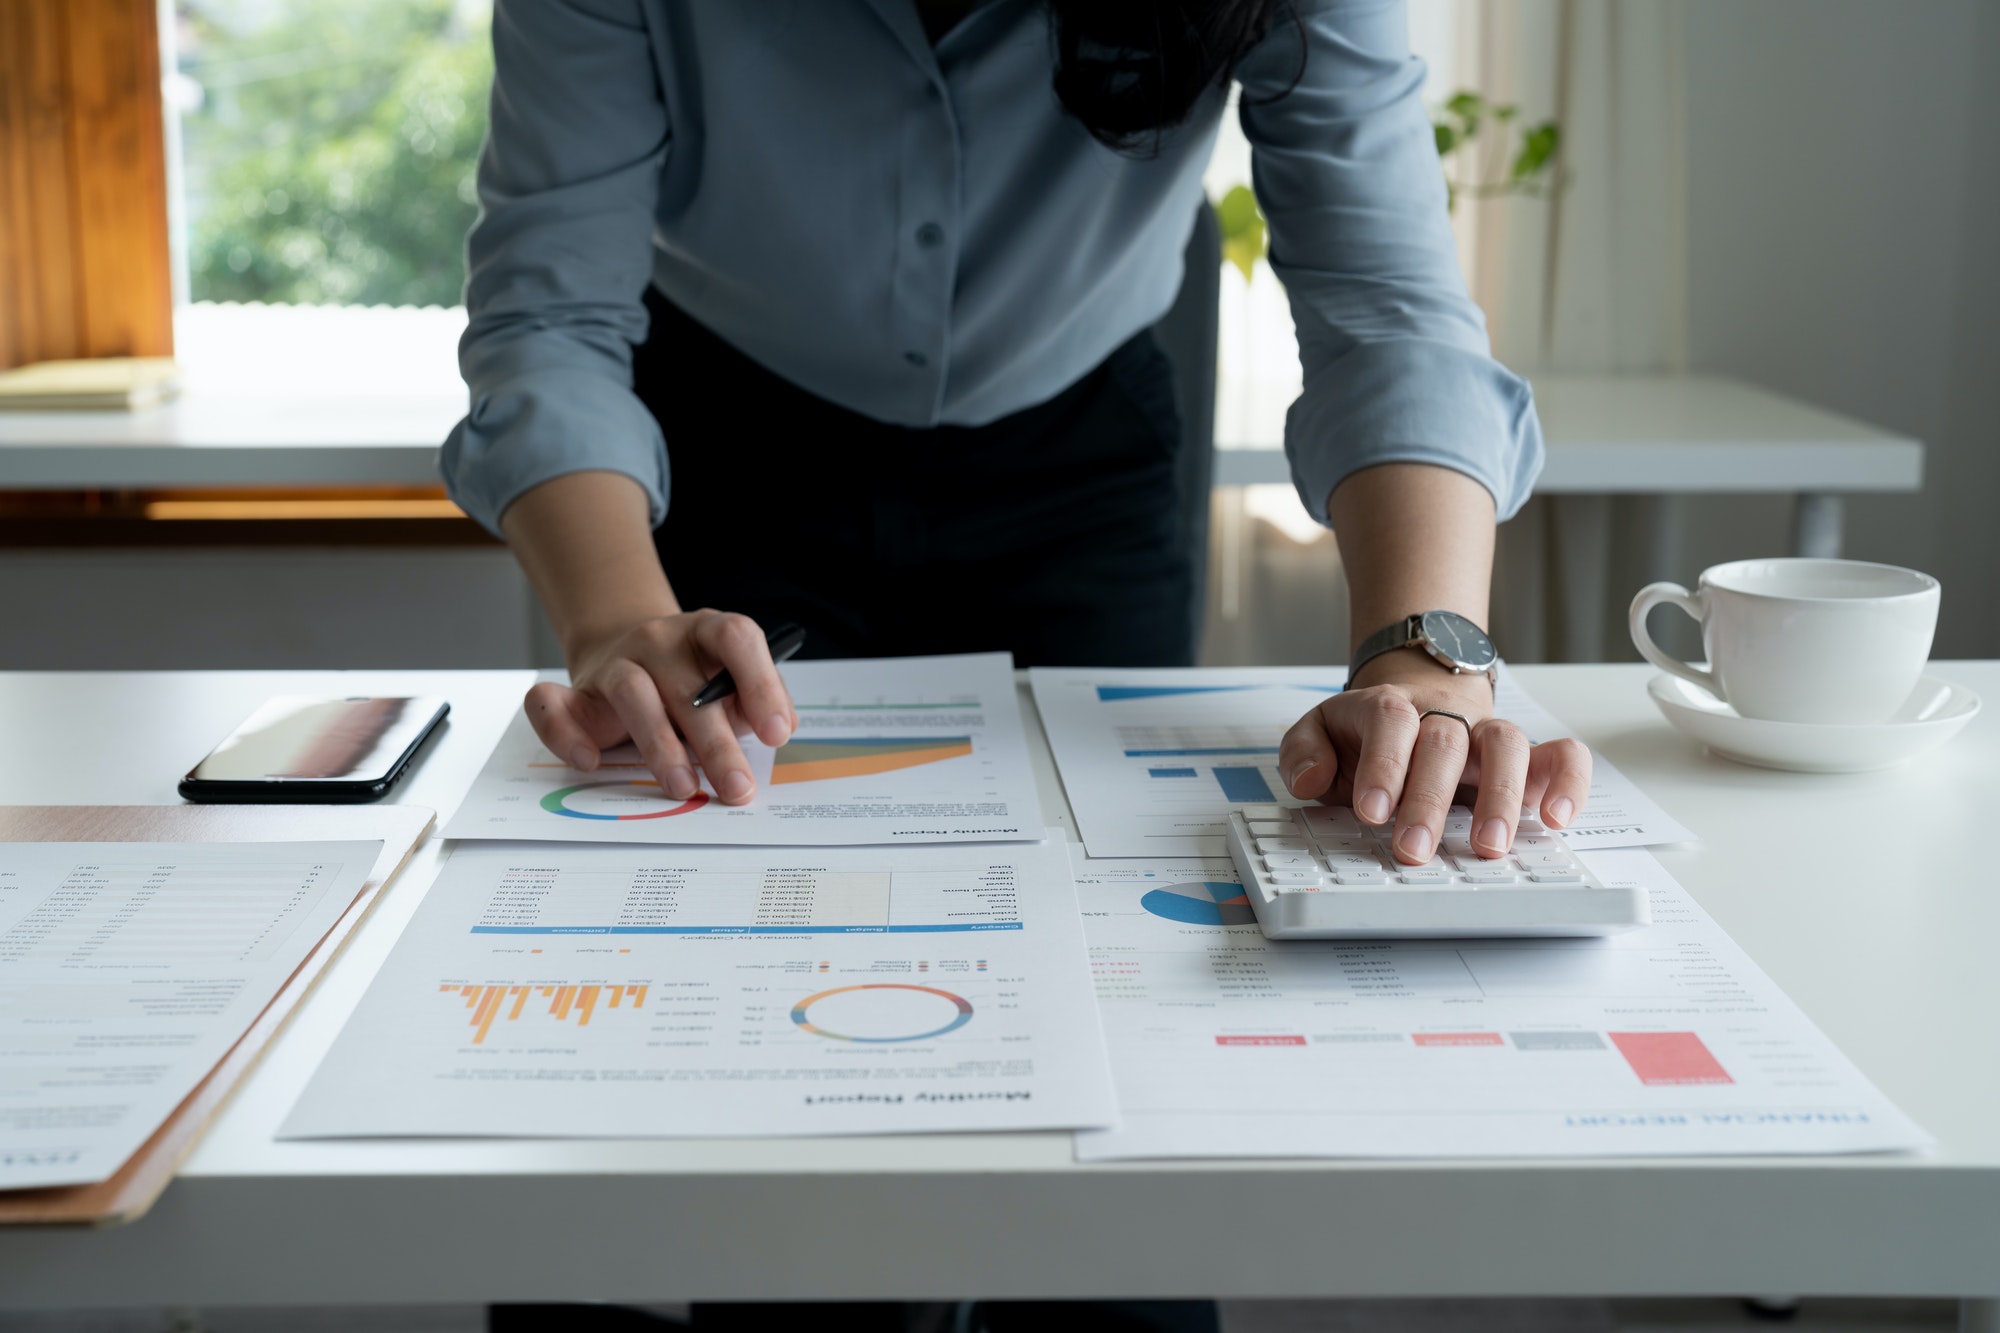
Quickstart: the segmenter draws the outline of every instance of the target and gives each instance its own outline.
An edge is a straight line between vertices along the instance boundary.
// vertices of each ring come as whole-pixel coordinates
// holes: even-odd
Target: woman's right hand
[[[755,781],[737,737],[753,734],[770,746],[782,745],[797,727],[797,716],[758,624],[745,616],[710,609],[648,618],[594,641],[571,644],[571,685],[542,681],[528,691],[525,708],[535,731],[550,751],[581,771],[594,771],[605,748],[630,739],[667,795],[682,801],[696,794],[698,766],[724,804],[743,804],[755,795]],[[727,668],[737,686],[732,696],[697,709],[689,701],[715,673]]]
[[[757,623],[745,616],[710,610],[683,612],[665,576],[653,543],[647,495],[637,481],[621,473],[589,471],[559,475],[514,499],[501,517],[502,530],[534,587],[570,666],[571,684],[539,683],[528,692],[525,708],[537,734],[551,752],[582,771],[594,770],[605,747],[630,739],[668,796],[685,801],[697,792],[697,765],[725,804],[743,804],[755,794],[755,783],[737,737],[753,733],[771,745],[782,744],[797,726],[796,714]],[[696,710],[690,701],[710,677],[727,668],[737,686],[733,696]]]

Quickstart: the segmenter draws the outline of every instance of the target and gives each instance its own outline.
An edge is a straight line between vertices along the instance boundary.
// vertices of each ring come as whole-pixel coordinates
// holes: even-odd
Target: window
[[[169,89],[180,113],[184,191],[182,238],[187,293],[194,301],[456,307],[462,298],[464,236],[475,214],[474,169],[484,131],[491,70],[488,0],[176,0],[174,38],[178,72]]]
[[[1303,388],[1298,348],[1286,295],[1266,260],[1258,259],[1248,280],[1233,265],[1225,264],[1221,292],[1216,436],[1219,446],[1277,447],[1283,440],[1286,413]],[[1413,0],[1409,7],[1411,49],[1428,64],[1425,101],[1440,102],[1464,82],[1472,64],[1469,39],[1476,38],[1478,14],[1468,0]],[[1244,488],[1243,509],[1302,543],[1317,542],[1324,533],[1288,485],[1253,485]],[[1220,200],[1231,188],[1251,181],[1251,149],[1237,121],[1233,98],[1204,181],[1210,198]],[[1457,220],[1462,260],[1470,257],[1469,222],[1463,215]]]

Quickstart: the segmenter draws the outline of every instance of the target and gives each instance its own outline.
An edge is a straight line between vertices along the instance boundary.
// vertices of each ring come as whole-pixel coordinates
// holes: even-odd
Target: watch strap
[[[1402,618],[1368,636],[1357,648],[1349,664],[1347,680],[1350,684],[1361,668],[1373,658],[1416,642],[1421,633],[1421,614]]]

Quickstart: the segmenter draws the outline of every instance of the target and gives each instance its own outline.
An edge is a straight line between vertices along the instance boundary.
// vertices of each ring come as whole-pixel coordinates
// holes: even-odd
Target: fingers
[[[543,681],[531,687],[524,700],[524,709],[536,734],[549,751],[573,767],[587,772],[596,769],[602,748],[623,739],[628,732],[614,710],[590,696],[557,682]]]
[[[1568,828],[1587,802],[1591,786],[1592,756],[1587,746],[1575,739],[1567,738],[1545,742],[1532,748],[1527,760],[1525,798],[1538,809],[1544,822],[1554,828]]]
[[[676,690],[674,716],[715,792],[726,804],[742,804],[755,794],[755,781],[734,729],[731,712],[724,708],[711,706],[697,709],[686,703],[691,694],[684,678],[662,688]],[[698,678],[693,685],[698,689],[701,682]]]
[[[768,744],[782,745],[797,725],[789,694],[771,659],[764,634],[753,620],[741,615],[703,611],[692,616],[682,651],[650,654],[648,665],[660,695],[666,699],[668,712],[717,795],[726,804],[743,804],[756,794],[755,780],[738,739],[739,729],[753,733]],[[729,670],[736,692],[725,700],[696,709],[691,699],[717,670]]]
[[[624,723],[634,744],[666,794],[680,801],[693,797],[698,787],[687,753],[664,709],[659,688],[651,675],[636,663],[628,661],[612,667],[601,689]]]
[[[1530,749],[1526,736],[1516,724],[1495,718],[1486,718],[1474,726],[1471,739],[1479,776],[1471,826],[1471,840],[1474,851],[1483,858],[1501,857],[1511,849],[1525,796]]]
[[[787,689],[771,657],[765,635],[753,619],[740,615],[715,613],[696,616],[692,637],[701,654],[722,669],[730,671],[736,689],[730,704],[752,732],[770,746],[782,745],[796,727],[796,716]]]
[[[1414,705],[1400,692],[1385,689],[1355,700],[1363,709],[1359,725],[1359,744],[1352,785],[1354,809],[1361,819],[1374,826],[1388,823],[1403,791],[1413,748],[1419,736],[1418,714]]]
[[[1399,860],[1407,864],[1420,864],[1430,859],[1438,845],[1444,821],[1453,801],[1471,749],[1466,725],[1454,717],[1432,714],[1422,718],[1411,751],[1392,845]]]
[[[1316,707],[1307,713],[1286,732],[1279,747],[1278,770],[1291,795],[1301,800],[1317,800],[1329,794],[1339,770],[1337,750]]]

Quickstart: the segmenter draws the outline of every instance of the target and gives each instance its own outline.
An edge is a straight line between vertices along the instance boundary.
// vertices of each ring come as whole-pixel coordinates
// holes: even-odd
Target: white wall
[[[2000,4],[1990,0],[1687,0],[1688,348],[1690,369],[1734,375],[1915,436],[1929,445],[1925,489],[1915,495],[1851,499],[1847,554],[1924,568],[1946,586],[1937,656],[2000,656],[2000,281],[2000,133],[1993,124],[1990,80],[2000,65]],[[1719,559],[1782,551],[1788,514],[1777,501],[1713,500],[1693,506],[1686,575]]]

